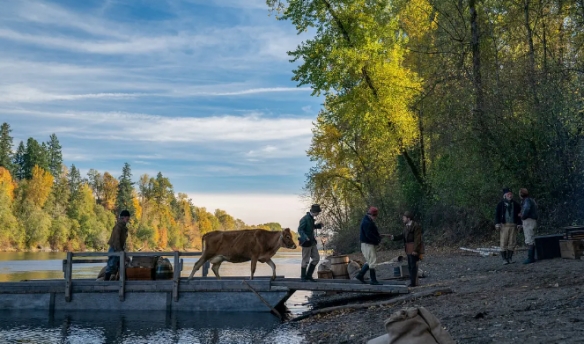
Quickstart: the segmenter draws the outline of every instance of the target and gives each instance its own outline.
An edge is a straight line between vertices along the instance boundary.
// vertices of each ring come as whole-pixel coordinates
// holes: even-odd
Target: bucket
[[[331,263],[331,269],[334,279],[349,279],[349,275],[348,272],[347,267],[349,263],[349,257],[346,255],[339,256],[332,256],[328,257]]]
[[[156,268],[155,279],[158,280],[165,280],[172,279],[173,277],[173,268],[171,263],[170,262],[167,258],[160,258],[157,262]]]

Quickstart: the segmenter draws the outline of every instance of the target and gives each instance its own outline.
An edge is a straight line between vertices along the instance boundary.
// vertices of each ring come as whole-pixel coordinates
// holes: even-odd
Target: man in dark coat
[[[521,219],[519,215],[521,211],[521,208],[519,204],[513,200],[513,193],[508,187],[503,190],[503,199],[497,205],[495,217],[495,225],[496,229],[500,230],[500,247],[502,259],[504,260],[504,265],[512,263],[512,259],[516,243],[517,231],[517,227],[521,225]]]
[[[360,227],[360,234],[361,250],[366,261],[361,270],[355,278],[365,284],[364,277],[365,273],[369,270],[370,276],[370,285],[380,285],[376,278],[376,270],[375,270],[377,263],[376,246],[380,243],[382,238],[376,226],[375,221],[378,215],[378,209],[375,207],[370,207],[367,213],[362,220]]]
[[[399,241],[403,240],[408,261],[408,267],[410,278],[410,287],[414,287],[419,285],[418,278],[418,265],[421,258],[425,252],[422,237],[422,228],[420,224],[413,221],[413,216],[411,212],[407,211],[402,215],[402,220],[405,226],[402,234],[395,236],[391,235],[391,240],[395,241]]]
[[[302,281],[308,281],[315,282],[312,276],[316,267],[320,260],[315,233],[315,229],[321,229],[323,224],[315,223],[315,218],[320,214],[321,210],[319,204],[313,204],[311,207],[309,212],[300,220],[298,229],[299,243],[302,248],[301,275]]]
[[[119,252],[124,250],[126,243],[128,230],[127,228],[127,224],[130,218],[130,214],[128,210],[122,210],[120,214],[117,222],[112,231],[110,238],[108,242],[109,246],[108,252]],[[106,268],[105,274],[104,281],[110,280],[111,276],[117,274],[119,267],[119,256],[109,256]]]
[[[537,205],[534,199],[530,197],[527,189],[523,188],[519,191],[521,202],[521,212],[519,215],[521,219],[525,239],[525,243],[528,248],[528,258],[522,263],[526,264],[535,263],[535,255],[534,232],[537,225],[538,213]]]

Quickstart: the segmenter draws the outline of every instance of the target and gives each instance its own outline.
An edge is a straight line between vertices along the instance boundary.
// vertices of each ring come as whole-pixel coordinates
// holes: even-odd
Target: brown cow
[[[246,262],[251,260],[251,278],[252,280],[256,269],[257,261],[268,264],[273,270],[272,281],[276,276],[276,267],[274,263],[271,259],[280,247],[295,249],[297,245],[294,243],[289,227],[281,231],[269,231],[258,229],[230,231],[216,231],[205,234],[202,239],[203,245],[203,250],[201,258],[195,264],[189,277],[189,281],[205,262],[210,261],[213,265],[212,269],[217,278],[220,278],[219,271],[220,266],[223,261],[228,261],[234,263]]]

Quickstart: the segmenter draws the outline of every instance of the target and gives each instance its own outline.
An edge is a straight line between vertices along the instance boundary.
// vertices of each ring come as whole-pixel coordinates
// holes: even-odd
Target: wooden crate
[[[148,268],[134,267],[127,267],[126,270],[126,279],[129,280],[153,280],[153,269]]]
[[[572,259],[579,259],[583,254],[584,249],[582,240],[560,240],[559,242],[561,254],[561,258]]]
[[[325,271],[318,271],[318,279],[333,279],[333,275],[332,271],[328,270],[323,270]]]

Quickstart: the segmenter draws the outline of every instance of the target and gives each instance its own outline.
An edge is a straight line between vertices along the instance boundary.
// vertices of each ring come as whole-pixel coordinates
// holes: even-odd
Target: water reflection
[[[201,312],[195,313],[135,312],[125,313],[113,312],[57,312],[51,316],[45,312],[0,311],[0,343],[21,343],[25,342],[38,343],[207,343],[211,344],[222,343],[302,343],[302,337],[291,329],[280,330],[276,327],[280,324],[276,318],[267,313],[255,313],[244,316],[240,313],[227,313]]]

